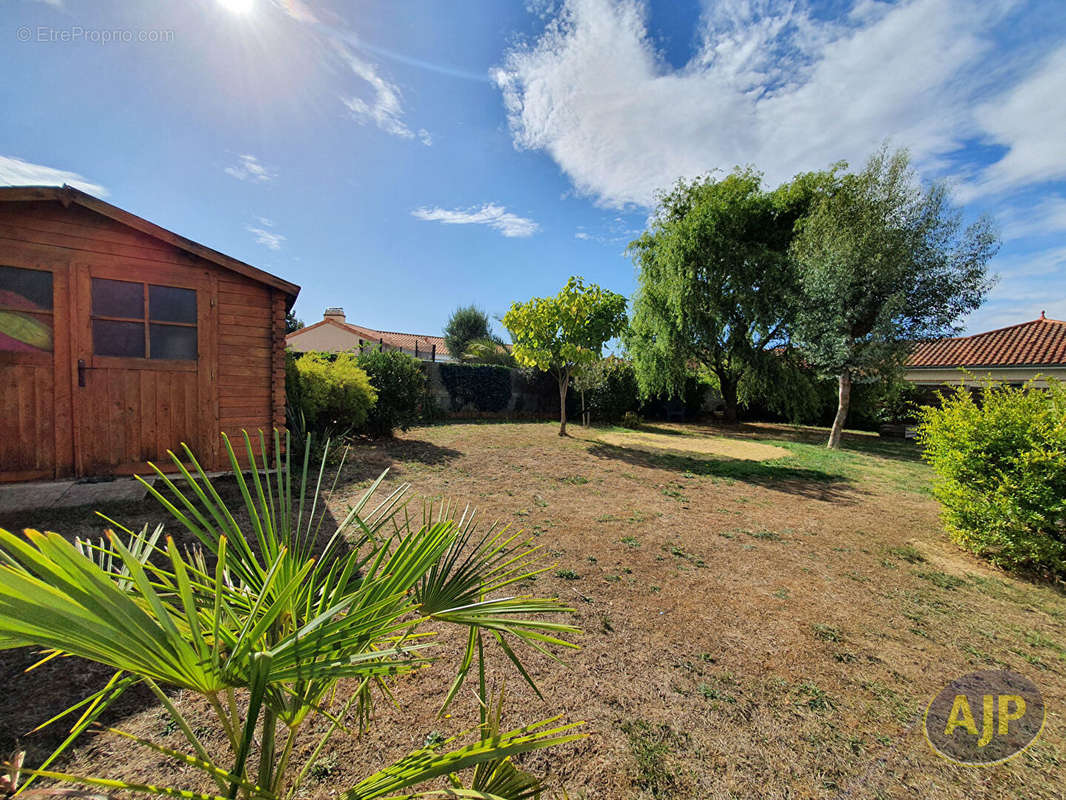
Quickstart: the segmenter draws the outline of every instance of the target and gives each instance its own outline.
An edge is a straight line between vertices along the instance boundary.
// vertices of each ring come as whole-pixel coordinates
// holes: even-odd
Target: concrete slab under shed
[[[67,508],[83,506],[96,506],[108,504],[139,501],[145,498],[147,490],[141,483],[131,478],[122,477],[111,480],[70,480],[9,484],[0,484],[0,514],[50,508]]]

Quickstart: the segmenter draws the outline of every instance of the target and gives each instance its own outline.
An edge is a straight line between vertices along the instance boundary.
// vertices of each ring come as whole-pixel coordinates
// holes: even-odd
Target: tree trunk
[[[831,449],[839,449],[842,433],[850,405],[851,379],[850,371],[845,369],[839,377],[839,385],[838,408],[833,423],[827,447]]]
[[[567,424],[566,407],[566,401],[569,379],[569,371],[565,371],[559,378],[560,398],[560,429],[558,435],[562,437],[567,435],[566,428]]]
[[[721,393],[725,409],[724,421],[728,424],[734,425],[738,423],[739,419],[738,412],[738,402],[737,381],[729,378],[718,375]]]

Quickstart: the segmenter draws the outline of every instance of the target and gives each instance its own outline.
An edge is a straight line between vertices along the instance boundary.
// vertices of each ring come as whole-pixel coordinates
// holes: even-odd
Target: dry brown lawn
[[[572,428],[573,437],[560,439],[551,424],[522,424],[455,424],[415,429],[389,442],[358,447],[334,509],[339,514],[379,470],[390,467],[389,484],[410,481],[417,496],[458,499],[478,506],[480,517],[520,526],[535,536],[553,566],[528,586],[529,592],[560,597],[574,607],[581,651],[565,654],[566,668],[531,653],[527,662],[547,699],[540,703],[502,658],[492,676],[496,687],[506,684],[513,727],[555,714],[586,722],[587,739],[523,760],[571,798],[1057,798],[1066,791],[1062,708],[1066,693],[1066,597],[1055,588],[1006,576],[954,547],[941,531],[927,472],[910,443],[888,443],[860,434],[846,436],[844,453],[822,449],[823,431],[757,424],[730,431],[659,425],[640,432]],[[1030,750],[1005,765],[979,769],[951,765],[930,751],[920,729],[923,708],[949,680],[969,671],[995,667],[1019,671],[1041,687],[1050,713],[1043,735]],[[448,659],[397,686],[398,707],[379,704],[375,728],[361,739],[340,737],[303,791],[309,798],[328,798],[436,733],[448,735],[470,728],[476,720],[475,700],[466,692],[444,720],[435,713],[451,678]],[[71,661],[23,675],[30,654],[12,652],[3,663],[8,702],[0,728],[0,748],[20,740],[39,756],[50,739],[21,734],[100,681],[102,672]],[[107,735],[82,743],[65,767],[187,786],[192,777]],[[182,740],[149,699],[137,696],[120,709],[122,726],[177,747]],[[0,520],[5,527],[32,525],[82,533],[97,527],[85,513],[57,515]],[[119,521],[159,518],[141,506],[109,510]],[[443,655],[457,656],[460,643],[449,639]]]

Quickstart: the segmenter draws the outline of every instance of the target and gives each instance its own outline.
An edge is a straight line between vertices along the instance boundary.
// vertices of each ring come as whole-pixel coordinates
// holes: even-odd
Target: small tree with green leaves
[[[626,297],[601,288],[595,284],[586,285],[581,277],[571,277],[561,291],[554,297],[532,299],[524,303],[514,303],[503,319],[504,326],[510,331],[514,343],[512,352],[519,364],[552,373],[558,381],[560,402],[560,436],[566,436],[566,400],[569,384],[576,371],[600,358],[605,344],[622,333],[626,325]]]
[[[488,314],[473,304],[455,309],[444,328],[444,341],[449,353],[456,360],[462,359],[470,343],[476,340],[492,339],[490,322]]]
[[[792,252],[798,267],[801,300],[793,336],[807,362],[822,374],[838,378],[838,408],[827,445],[838,449],[849,406],[853,380],[876,380],[897,370],[914,341],[950,335],[960,317],[979,306],[991,284],[985,268],[1000,244],[990,221],[982,217],[963,230],[960,213],[952,207],[943,184],[922,188],[904,150],[890,154],[882,148],[858,174],[845,175],[816,201],[810,213],[800,220]]]

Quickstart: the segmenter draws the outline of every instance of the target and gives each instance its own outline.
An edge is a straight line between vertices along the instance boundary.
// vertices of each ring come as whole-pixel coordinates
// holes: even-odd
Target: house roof
[[[0,187],[0,201],[23,202],[57,201],[66,206],[74,203],[213,263],[221,267],[282,291],[290,298],[289,307],[300,290],[299,286],[159,226],[120,208],[68,185],[60,187],[48,186],[32,186]]]
[[[450,356],[443,337],[417,334],[377,330],[327,317],[315,323],[288,334],[286,338],[288,342],[304,333],[324,325],[332,325],[340,328],[370,343],[381,341],[390,346],[410,351],[417,349],[428,354],[435,345],[437,356]]]
[[[907,368],[1047,366],[1066,366],[1066,321],[1049,319],[1043,314],[1035,320],[965,337],[946,338],[917,344],[906,362]]]

